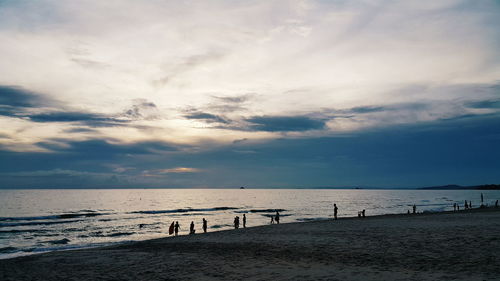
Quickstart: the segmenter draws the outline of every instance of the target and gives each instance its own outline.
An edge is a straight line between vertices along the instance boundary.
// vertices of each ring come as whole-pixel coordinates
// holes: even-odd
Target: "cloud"
[[[207,123],[220,123],[227,124],[231,122],[229,121],[224,118],[220,116],[208,113],[202,112],[195,112],[185,115],[184,117],[188,119],[201,120]]]
[[[123,115],[124,117],[129,118],[135,120],[143,119],[144,120],[154,120],[159,118],[160,114],[157,107],[154,103],[149,101],[146,99],[135,99],[131,108],[125,111]]]
[[[245,119],[250,123],[249,129],[257,131],[280,132],[286,132],[316,130],[322,130],[326,128],[325,121],[311,118],[304,116],[256,116]]]
[[[10,86],[0,85],[0,106],[21,107],[38,107],[50,105],[54,103],[54,102],[35,93],[16,86]]]
[[[482,101],[473,101],[465,103],[465,105],[472,108],[487,109],[499,109],[500,107],[500,100],[484,100]]]

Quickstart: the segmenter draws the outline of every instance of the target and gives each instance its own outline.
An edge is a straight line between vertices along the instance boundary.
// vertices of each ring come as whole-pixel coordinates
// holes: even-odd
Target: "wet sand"
[[[263,226],[242,229],[144,241],[109,247],[50,253],[5,260],[0,260],[0,280],[186,280],[500,280],[500,209],[477,209],[472,211],[409,215],[392,215],[368,217],[364,219],[354,218]]]

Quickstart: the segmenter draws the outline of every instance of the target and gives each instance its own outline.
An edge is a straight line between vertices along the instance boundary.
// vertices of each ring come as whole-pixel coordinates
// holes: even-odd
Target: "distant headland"
[[[468,186],[452,185],[446,185],[440,186],[424,187],[418,189],[433,190],[500,190],[500,185],[498,184],[487,184],[483,185]]]

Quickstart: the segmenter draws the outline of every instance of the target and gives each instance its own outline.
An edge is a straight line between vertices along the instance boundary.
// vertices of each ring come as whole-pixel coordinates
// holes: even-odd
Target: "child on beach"
[[[203,219],[203,229],[204,233],[207,233],[207,221],[204,217]]]

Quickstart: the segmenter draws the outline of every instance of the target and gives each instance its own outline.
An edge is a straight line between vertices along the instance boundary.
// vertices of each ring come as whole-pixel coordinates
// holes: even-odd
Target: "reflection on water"
[[[247,213],[247,226],[269,224],[270,217],[278,208],[283,222],[306,221],[331,218],[333,214],[333,203],[338,204],[340,217],[356,216],[358,211],[365,209],[368,215],[395,213],[405,213],[415,203],[418,211],[433,211],[452,210],[453,203],[463,204],[464,200],[472,200],[473,206],[478,207],[480,203],[480,194],[484,193],[485,203],[491,204],[500,198],[500,191],[483,191],[467,190],[463,191],[417,190],[366,190],[236,189],[138,189],[134,190],[0,190],[0,258],[36,252],[87,247],[125,241],[142,240],[167,236],[168,227],[172,221],[179,221],[181,226],[180,234],[188,234],[190,221],[195,221],[197,233],[201,233],[201,222],[203,217],[208,220],[209,231],[231,229],[234,216]]]

